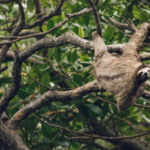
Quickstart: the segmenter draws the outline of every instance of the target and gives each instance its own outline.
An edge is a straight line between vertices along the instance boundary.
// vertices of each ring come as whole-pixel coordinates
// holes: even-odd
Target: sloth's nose
[[[145,71],[144,76],[148,76],[148,73],[146,72]]]

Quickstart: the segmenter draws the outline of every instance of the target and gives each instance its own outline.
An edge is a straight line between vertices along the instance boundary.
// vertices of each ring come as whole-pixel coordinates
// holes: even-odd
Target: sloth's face
[[[138,72],[138,81],[140,82],[144,82],[149,79],[147,78],[150,78],[150,68],[148,67],[147,67],[140,69]]]

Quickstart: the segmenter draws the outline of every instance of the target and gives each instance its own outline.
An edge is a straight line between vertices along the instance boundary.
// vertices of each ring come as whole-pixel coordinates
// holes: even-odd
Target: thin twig
[[[93,10],[91,9],[86,9],[82,10],[80,12],[71,14],[66,14],[66,16],[67,16],[65,20],[64,20],[60,23],[54,27],[49,30],[46,31],[41,33],[35,33],[23,36],[12,36],[4,37],[0,37],[0,39],[14,39],[16,40],[8,41],[0,42],[0,45],[5,44],[9,44],[14,43],[20,40],[29,38],[34,37],[43,36],[47,34],[52,32],[60,27],[66,23],[70,18],[79,16],[81,15],[89,12]]]
[[[88,136],[90,135],[86,136],[82,136],[70,137],[65,136],[66,138],[71,140],[82,139],[96,138],[97,139],[98,138],[106,140],[117,140],[128,139],[132,139],[138,137],[140,137],[146,135],[150,133],[150,129],[149,131],[144,132],[140,134],[136,134],[132,136],[128,136],[116,137],[109,137],[96,135]]]
[[[34,78],[29,74],[27,74],[29,77],[40,85],[46,88],[51,89],[51,87],[45,85],[40,82]]]
[[[77,131],[71,130],[61,126],[54,124],[52,124],[48,122],[45,120],[43,120],[37,116],[33,114],[31,115],[34,116],[36,118],[40,121],[50,126],[52,126],[66,131],[74,133],[81,135],[85,135],[84,136],[70,137],[71,138],[67,137],[66,138],[71,140],[76,139],[85,139],[94,138],[98,138],[106,140],[117,140],[126,139],[130,139],[143,136],[150,133],[150,130],[142,133],[141,134],[137,134],[133,136],[129,136],[115,137],[111,137],[101,136],[93,134],[92,135],[84,133]]]
[[[100,22],[100,18],[96,9],[96,7],[94,3],[90,0],[87,0],[92,8],[93,9],[93,13],[96,25],[98,34],[102,37],[102,31]]]
[[[135,31],[139,30],[134,26],[133,22],[132,24],[130,24],[132,23],[127,20],[121,15],[120,15],[129,26]]]

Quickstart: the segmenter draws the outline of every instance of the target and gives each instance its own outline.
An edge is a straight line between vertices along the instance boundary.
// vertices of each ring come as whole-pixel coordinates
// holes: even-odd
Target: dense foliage
[[[67,99],[66,101],[60,103],[58,99],[45,103],[42,107],[26,117],[21,123],[19,128],[19,132],[25,144],[32,150],[65,149],[75,150],[82,149],[96,150],[97,149],[110,149],[112,148],[121,150],[121,142],[109,141],[109,137],[114,136],[118,137],[125,136],[131,136],[142,133],[149,130],[150,116],[150,112],[148,108],[132,106],[119,114],[115,105],[111,105],[116,103],[116,98],[107,92],[96,92],[90,93],[72,100]],[[84,85],[94,80],[92,73],[92,63],[94,59],[94,55],[93,50],[83,48],[70,44],[65,44],[61,43],[60,46],[55,46],[41,48],[32,55],[32,60],[24,61],[21,73],[21,86],[16,96],[10,102],[5,112],[8,118],[10,118],[21,109],[39,98],[48,90],[67,91]],[[24,9],[25,21],[25,25],[17,37],[27,36],[12,44],[8,50],[13,52],[17,50],[20,53],[26,50],[32,46],[38,41],[45,37],[49,39],[54,39],[68,32],[85,40],[92,41],[92,32],[96,30],[96,27],[92,11],[73,17],[66,16],[91,8],[87,0],[66,0],[63,4],[60,11],[51,17],[47,17],[44,21],[40,22],[33,26],[32,24],[55,10],[58,4],[58,0],[22,0],[21,3]],[[130,19],[137,28],[144,22],[150,22],[150,2],[144,0],[140,1],[134,0],[126,1],[128,0],[100,0],[97,5],[97,9],[100,16],[100,20],[102,28],[104,42],[108,45],[113,44],[119,44],[126,43],[134,32],[130,26],[125,28],[117,26],[111,19],[123,24],[127,24]],[[0,5],[0,20],[1,24],[0,31],[0,36],[9,37],[13,29],[18,25],[20,17],[20,12],[15,0],[9,3],[4,3]],[[1,73],[0,84],[0,96],[2,97],[7,89],[12,83],[12,70],[13,60],[6,55],[5,61],[2,66],[8,66],[8,69]],[[149,133],[143,137],[139,137],[131,140],[135,141],[138,139],[140,144],[146,146],[150,150],[149,141],[150,143]],[[149,105],[149,98],[142,97],[135,102],[142,105]],[[141,53],[149,52],[150,50],[148,41],[142,48]],[[94,138],[89,137],[93,134],[97,134],[108,137],[108,139]],[[31,34],[37,34],[35,37],[27,37]],[[44,32],[53,29],[52,32],[46,33]],[[45,34],[38,36],[38,33],[45,33]],[[4,41],[5,40],[1,40],[1,47]],[[63,25],[62,23],[66,19],[68,19]],[[71,137],[78,137],[76,140]],[[145,61],[149,65],[149,60]],[[79,137],[84,135],[84,139]],[[147,90],[150,88],[148,83]],[[112,134],[107,133],[109,130]],[[61,26],[57,28],[60,23]],[[76,131],[81,133],[76,133]]]

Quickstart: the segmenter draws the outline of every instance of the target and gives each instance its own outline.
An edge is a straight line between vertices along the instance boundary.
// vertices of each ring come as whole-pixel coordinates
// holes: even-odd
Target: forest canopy
[[[150,121],[150,101],[150,82],[147,80],[145,92],[140,98],[136,100],[135,104],[123,111],[118,112],[116,105],[117,103],[117,98],[103,88],[99,88],[92,74],[94,57],[94,50],[92,38],[92,32],[97,31],[101,35],[103,40],[109,49],[117,49],[116,45],[125,45],[144,22],[149,23],[150,21],[150,2],[147,0],[136,1],[138,0],[94,0],[0,0],[0,20],[1,24],[0,29],[0,90],[0,149],[5,150],[80,150],[146,150],[150,149],[150,129],[149,125]],[[150,33],[149,31],[140,49],[140,57],[141,61],[148,65],[150,64]]]

